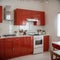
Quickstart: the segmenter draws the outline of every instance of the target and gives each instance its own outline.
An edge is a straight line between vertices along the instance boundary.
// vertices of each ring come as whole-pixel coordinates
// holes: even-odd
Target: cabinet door
[[[40,21],[40,15],[38,11],[35,11],[33,16],[35,20],[36,19],[39,21],[35,21],[34,24],[35,25],[39,25],[40,24],[39,19]]]
[[[33,41],[32,37],[26,37],[26,42],[27,54],[32,54],[33,52]]]
[[[0,24],[2,21],[2,6],[0,6]]]
[[[27,19],[31,18],[30,15],[30,10],[23,10],[22,15],[23,25],[25,25],[27,21]]]
[[[24,55],[28,54],[25,52],[27,52],[26,41],[26,37],[21,37],[21,42],[22,42],[21,46],[22,50],[21,54]]]
[[[40,25],[43,26],[45,25],[45,12],[40,12]]]
[[[0,39],[0,58],[1,60],[4,59],[5,55],[4,57],[4,39]]]
[[[49,36],[44,36],[44,51],[48,51],[49,49]]]
[[[6,38],[4,43],[5,55],[6,60],[7,59],[13,57],[13,52],[12,47],[13,49],[13,43],[12,45],[13,41],[12,43],[13,38]]]
[[[22,20],[22,10],[18,9],[17,9],[15,10],[14,11],[14,24],[17,25],[21,25],[23,21]]]
[[[14,57],[19,56],[21,56],[21,50],[22,52],[21,47],[21,43],[22,43],[20,38],[13,38],[13,55]]]
[[[35,11],[31,11],[31,18],[39,20],[37,21],[39,22],[34,22],[34,25],[38,25],[37,24],[42,26],[45,25],[45,12]]]

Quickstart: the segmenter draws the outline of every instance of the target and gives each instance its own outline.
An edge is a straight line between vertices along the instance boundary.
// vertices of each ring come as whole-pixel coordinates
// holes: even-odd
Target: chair
[[[60,50],[53,51],[51,50],[50,52],[51,56],[51,60],[60,60]]]

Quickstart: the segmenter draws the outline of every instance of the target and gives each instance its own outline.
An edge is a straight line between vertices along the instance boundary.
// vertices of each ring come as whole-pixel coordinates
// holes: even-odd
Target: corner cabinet
[[[43,47],[44,52],[49,50],[49,36],[47,35],[45,36],[44,37],[44,49]]]
[[[0,6],[0,23],[2,23],[2,6]]]
[[[39,25],[44,26],[45,24],[45,12],[39,11],[28,10],[22,9],[15,9],[14,12],[14,25],[25,25],[27,21],[27,17],[29,19],[38,19]],[[37,25],[36,21],[35,23],[34,21],[34,25]]]

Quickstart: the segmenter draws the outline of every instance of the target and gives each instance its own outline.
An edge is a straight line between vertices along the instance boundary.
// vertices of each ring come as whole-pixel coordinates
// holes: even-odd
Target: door
[[[12,51],[13,45],[13,41],[12,43],[13,38],[6,38],[4,42],[4,44],[5,56],[6,59],[14,57],[13,56],[13,49]]]

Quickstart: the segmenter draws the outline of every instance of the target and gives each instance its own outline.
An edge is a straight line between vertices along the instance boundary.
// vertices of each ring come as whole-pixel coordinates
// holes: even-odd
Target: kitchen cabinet
[[[40,19],[40,25],[43,26],[45,25],[45,12],[39,12],[40,16],[39,21]]]
[[[29,54],[32,54],[33,52],[33,39],[30,37],[21,37],[17,38],[14,38],[13,41],[13,57],[21,56]]]
[[[13,56],[13,40],[12,42],[13,38],[6,38],[4,41],[4,45],[5,55],[5,59],[12,58]]]
[[[49,50],[49,36],[45,35],[47,36],[44,36],[44,49],[42,50],[47,51]]]
[[[45,24],[45,12],[39,11],[28,10],[22,9],[17,9],[15,10],[14,11],[14,24],[17,25],[25,25],[27,21],[27,19],[38,19],[38,22],[36,23],[35,21],[34,24],[35,25],[38,23],[40,24],[38,25],[44,26]]]
[[[4,57],[4,39],[0,39],[0,60],[4,59],[5,55]]]
[[[36,11],[35,11],[30,10],[30,18],[34,19],[38,19],[37,14],[38,16],[38,12]]]
[[[21,49],[20,53],[22,57],[22,55],[32,54],[33,50],[33,39],[30,37],[20,37],[20,43],[21,41],[20,46],[20,51]]]
[[[23,22],[22,17],[22,10],[21,9],[18,9],[14,10],[14,25],[22,25]]]
[[[21,56],[22,54],[21,55],[22,49],[21,43],[22,45],[23,43],[21,37],[19,38],[13,38],[13,57]]]
[[[14,25],[25,25],[26,23],[27,16],[29,16],[27,11],[22,9],[17,9],[15,10],[14,11]]]
[[[14,57],[26,55],[34,53],[33,52],[33,38],[30,36],[26,37],[22,37],[8,38],[0,39],[0,59],[8,59]]]
[[[27,55],[28,54],[32,54],[33,52],[33,41],[32,37],[25,37],[24,41],[24,45],[25,49],[26,49],[24,53]]]
[[[36,21],[35,20],[34,25],[38,25],[36,24],[43,26],[45,25],[45,12],[39,11],[32,11],[31,16],[33,18],[38,20],[38,22]]]
[[[2,23],[2,6],[0,6],[0,23]]]
[[[24,10],[23,8],[22,14],[22,18],[24,26],[25,25],[27,21],[28,18],[32,18],[30,17],[31,15],[31,11],[29,10]]]

